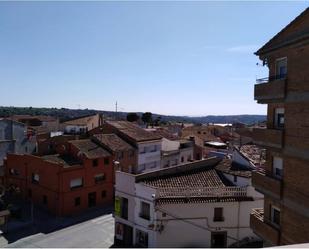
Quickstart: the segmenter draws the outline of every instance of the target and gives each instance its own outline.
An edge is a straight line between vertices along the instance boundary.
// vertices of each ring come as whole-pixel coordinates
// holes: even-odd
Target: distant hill
[[[79,109],[57,108],[47,108],[25,107],[0,107],[0,117],[7,117],[13,115],[48,115],[58,117],[62,121],[74,118],[93,114],[100,113],[107,117],[116,117],[116,113],[112,111],[108,111],[85,109]],[[153,113],[153,118],[161,117],[161,120],[167,122],[173,122],[196,123],[228,123],[241,122],[247,124],[251,124],[264,121],[266,120],[266,115],[221,115],[217,116],[213,115],[197,117],[182,116],[162,115]],[[117,117],[120,119],[126,119],[127,112],[118,112]],[[143,112],[137,112],[138,115],[141,116]]]

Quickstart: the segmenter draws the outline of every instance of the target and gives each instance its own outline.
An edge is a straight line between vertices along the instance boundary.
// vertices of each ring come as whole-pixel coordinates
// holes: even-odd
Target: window
[[[70,188],[73,189],[78,188],[83,186],[83,179],[81,178],[77,178],[70,181]]]
[[[122,152],[118,152],[117,155],[117,159],[120,160],[124,158],[124,153]]]
[[[92,161],[93,167],[97,167],[98,165],[98,159],[95,159]]]
[[[272,205],[271,206],[271,222],[276,225],[279,226],[280,224],[280,209]]]
[[[157,151],[157,146],[156,145],[152,145],[148,147],[149,152],[153,152]]]
[[[47,200],[47,196],[45,195],[43,195],[43,204],[46,205],[47,205],[48,201]]]
[[[101,193],[101,197],[104,198],[106,197],[106,190],[103,190]]]
[[[237,182],[237,177],[238,176],[234,175],[234,182]]]
[[[37,184],[39,183],[39,177],[40,179],[39,174],[33,173],[32,173],[32,183]]]
[[[129,153],[129,157],[133,157],[135,153],[134,150],[130,150]]]
[[[31,198],[32,196],[32,189],[28,189],[28,197]]]
[[[104,164],[107,165],[109,164],[109,158],[104,158]]]
[[[277,178],[282,179],[283,175],[283,159],[279,157],[273,157],[273,176]]]
[[[184,157],[182,155],[181,160],[182,164],[184,161]]]
[[[223,212],[223,208],[219,207],[220,208],[214,208],[214,217],[213,221],[224,221]]]
[[[76,206],[80,206],[81,198],[80,197],[76,197],[74,200],[74,205]]]
[[[105,181],[105,174],[97,174],[99,175],[95,175],[94,180],[95,178],[95,182],[96,184],[101,183]]]
[[[121,218],[126,219],[128,219],[128,200],[127,198],[123,198],[122,196],[121,201]]]
[[[284,108],[277,108],[275,109],[275,113],[274,124],[275,128],[284,128]]]
[[[139,170],[140,171],[144,171],[146,168],[146,164],[141,164],[138,166]]]
[[[136,245],[139,246],[144,247],[148,247],[148,233],[140,230],[138,229],[136,229]]]
[[[19,175],[19,171],[16,169],[11,168],[9,171],[10,175],[17,175],[15,176]]]
[[[28,153],[28,148],[29,147],[25,146],[25,153]]]
[[[146,153],[146,147],[142,147],[138,150],[140,150],[139,153],[142,154]]]
[[[150,204],[142,201],[141,203],[140,210],[140,214],[139,216],[144,219],[150,220]]]
[[[281,79],[286,77],[287,71],[287,58],[281,58],[276,60],[276,79]]]

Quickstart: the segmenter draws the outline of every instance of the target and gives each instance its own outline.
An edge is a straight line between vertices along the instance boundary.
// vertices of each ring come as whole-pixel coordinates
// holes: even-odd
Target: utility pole
[[[116,106],[115,104],[116,107],[116,111],[115,118],[117,121],[118,115],[117,116],[117,111],[118,105],[117,107],[117,102],[116,100]]]

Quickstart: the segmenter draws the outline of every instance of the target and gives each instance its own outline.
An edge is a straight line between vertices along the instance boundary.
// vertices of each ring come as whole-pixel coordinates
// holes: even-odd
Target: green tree
[[[139,116],[135,113],[128,113],[127,116],[127,121],[132,122],[138,121],[139,120]]]
[[[148,124],[152,123],[152,113],[150,112],[146,112],[142,114],[142,120],[145,124],[150,125]]]

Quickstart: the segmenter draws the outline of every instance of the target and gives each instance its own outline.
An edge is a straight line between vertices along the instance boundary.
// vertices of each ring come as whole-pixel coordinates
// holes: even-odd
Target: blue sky
[[[305,2],[149,2],[127,2],[0,2],[0,76],[1,92],[0,105],[6,106],[60,107],[89,109],[114,110],[116,99],[121,111],[150,111],[154,113],[197,116],[215,114],[266,114],[266,105],[258,105],[253,99],[253,90],[255,79],[267,76],[268,70],[255,64],[260,61],[253,53],[297,16],[309,5]]]

